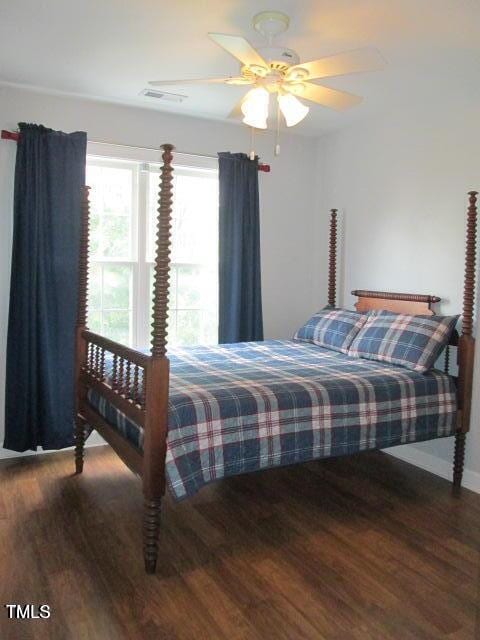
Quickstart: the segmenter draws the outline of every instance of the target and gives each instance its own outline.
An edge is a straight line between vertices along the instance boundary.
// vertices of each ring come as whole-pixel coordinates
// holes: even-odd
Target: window
[[[91,188],[89,323],[90,329],[116,341],[136,347],[149,346],[153,288],[153,274],[160,164],[151,160],[159,153],[140,150],[131,151],[128,158],[113,157],[119,151],[111,146],[90,144],[87,159],[87,183]],[[215,160],[177,155],[173,183],[174,192],[168,340],[171,345],[216,344],[218,331],[218,174]]]

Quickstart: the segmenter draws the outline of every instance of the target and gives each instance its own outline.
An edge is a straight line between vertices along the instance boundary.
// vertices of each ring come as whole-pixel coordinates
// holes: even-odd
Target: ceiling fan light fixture
[[[293,95],[289,94],[279,94],[278,99],[279,107],[286,121],[287,127],[291,127],[302,121],[307,115],[309,111],[309,107],[305,105]]]
[[[267,124],[269,100],[269,94],[267,90],[262,87],[258,87],[249,91],[242,102],[241,106],[241,110],[244,116],[243,121],[246,124],[255,128],[263,129],[267,129]]]

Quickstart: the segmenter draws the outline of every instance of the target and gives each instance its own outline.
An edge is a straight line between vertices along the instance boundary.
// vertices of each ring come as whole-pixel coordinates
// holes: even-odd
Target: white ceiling
[[[260,10],[275,9],[286,12],[291,18],[290,29],[279,37],[278,42],[296,50],[303,61],[363,46],[376,46],[389,63],[385,71],[328,80],[325,85],[363,95],[363,104],[340,114],[312,104],[309,116],[294,131],[310,135],[346,125],[363,118],[410,104],[450,100],[454,97],[479,100],[480,94],[480,0],[268,0],[9,0],[0,0],[0,81],[211,118],[224,119],[245,89],[231,86],[177,86],[164,89],[189,96],[182,104],[165,104],[137,95],[148,86],[148,80],[229,75],[238,73],[238,65],[234,59],[208,39],[207,31],[245,35],[254,45],[262,45],[262,38],[251,27],[251,17]]]

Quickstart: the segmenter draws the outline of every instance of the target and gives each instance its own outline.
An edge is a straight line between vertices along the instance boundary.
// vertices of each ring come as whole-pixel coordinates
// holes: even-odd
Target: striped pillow
[[[350,346],[353,340],[367,319],[367,315],[352,311],[330,308],[325,308],[312,316],[295,334],[293,338],[295,340],[309,342],[333,350],[347,354]]]
[[[352,343],[348,353],[351,356],[386,362],[402,366],[415,371],[424,372],[432,368],[443,349],[448,343],[459,316],[434,316],[395,314],[386,311],[374,311],[368,315],[366,322]]]

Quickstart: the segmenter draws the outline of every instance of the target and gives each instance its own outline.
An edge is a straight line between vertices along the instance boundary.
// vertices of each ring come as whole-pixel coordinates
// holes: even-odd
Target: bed
[[[271,340],[258,343],[243,343],[212,347],[195,347],[168,351],[171,365],[166,462],[166,482],[172,496],[177,500],[194,494],[204,485],[221,478],[263,469],[452,435],[456,425],[456,386],[452,377],[438,370],[422,374],[392,365],[354,358],[311,344],[292,341]],[[93,388],[87,394],[88,402],[102,417],[141,452],[144,445],[144,430]]]
[[[90,429],[97,429],[122,459],[142,479],[144,498],[143,547],[146,572],[154,573],[158,554],[161,500],[167,489],[175,500],[191,496],[208,483],[230,476],[274,467],[455,435],[454,486],[457,491],[461,485],[466,432],[469,428],[474,346],[472,333],[475,271],[476,193],[471,191],[468,214],[464,309],[461,337],[454,333],[446,353],[444,370],[432,369],[423,374],[391,364],[357,358],[297,340],[272,340],[256,343],[171,349],[166,357],[167,307],[172,189],[172,145],[163,145],[151,348],[147,351],[136,351],[90,331],[86,328],[88,271],[88,187],[85,191],[82,208],[82,241],[79,270],[80,278],[76,341],[76,472],[82,473],[85,437]],[[435,315],[432,307],[441,300],[435,296],[355,290],[358,312],[381,309],[398,313]],[[328,303],[334,308],[336,295],[337,210],[331,210]],[[458,351],[458,377],[450,375],[450,351]]]

